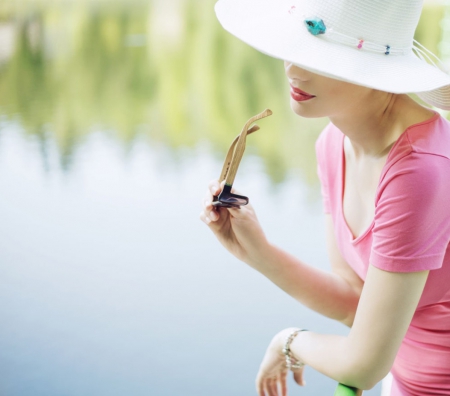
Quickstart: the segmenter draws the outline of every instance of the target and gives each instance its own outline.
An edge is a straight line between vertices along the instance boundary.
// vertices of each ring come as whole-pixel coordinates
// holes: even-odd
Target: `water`
[[[253,380],[265,347],[277,331],[291,325],[308,326],[316,330],[345,332],[344,328],[303,308],[260,275],[224,252],[207,228],[198,218],[204,185],[220,168],[220,163],[211,157],[208,147],[199,146],[195,154],[180,158],[180,165],[168,165],[166,154],[138,140],[126,153],[115,141],[100,133],[91,136],[74,159],[75,165],[68,177],[62,170],[45,171],[35,139],[26,140],[11,124],[0,145],[1,295],[2,324],[0,332],[2,395],[96,395],[253,394]],[[272,240],[308,261],[326,268],[320,203],[308,201],[308,195],[295,179],[285,183],[279,192],[270,192],[272,186],[261,170],[261,160],[252,156],[245,158],[238,175],[259,214],[260,220]],[[319,378],[311,371],[307,377],[311,385],[302,394],[319,394],[326,389],[331,394],[334,382]],[[49,162],[54,162],[57,150],[53,147],[48,150]]]
[[[269,239],[291,253],[320,268],[328,269],[318,182],[315,174],[314,141],[326,120],[300,120],[290,113],[282,65],[225,36],[213,17],[212,2],[176,1],[169,4],[162,2],[124,4],[68,2],[35,5],[5,2],[0,8],[0,273],[0,394],[6,396],[153,395],[255,395],[254,378],[268,342],[277,331],[289,326],[305,327],[318,332],[346,334],[346,328],[304,308],[256,272],[226,253],[199,218],[200,204],[208,181],[218,176],[227,147],[248,117],[269,106],[275,114],[260,123],[261,131],[249,138],[235,186],[249,196]],[[290,383],[291,395],[332,395],[335,382],[307,368],[305,389]],[[364,394],[379,395],[380,386]]]

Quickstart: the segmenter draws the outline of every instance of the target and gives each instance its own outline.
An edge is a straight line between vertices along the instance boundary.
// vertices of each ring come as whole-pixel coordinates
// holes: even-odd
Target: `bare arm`
[[[206,223],[225,248],[236,257],[260,272],[294,298],[310,308],[326,316],[351,326],[357,307],[363,283],[362,281],[342,258],[337,248],[331,216],[326,215],[327,239],[328,251],[332,269],[332,273],[315,268],[305,263],[268,242],[259,223],[252,205],[243,206],[239,209],[214,208],[211,203],[213,195],[217,195],[222,190],[217,181],[211,181],[203,203],[203,210],[200,215],[200,219]],[[232,192],[239,193],[233,188]]]
[[[349,326],[352,325],[362,288],[363,282],[343,259],[337,248],[331,215],[326,215],[327,241],[328,254],[333,272],[327,272],[306,264],[300,260],[277,247],[269,244],[263,249],[248,264],[260,272],[291,296],[308,307],[328,317],[339,321]]]
[[[291,350],[295,356],[322,373],[342,383],[362,389],[370,389],[388,373],[391,368],[398,350],[409,326],[427,279],[428,271],[408,273],[392,273],[370,266],[353,325],[347,337],[317,334],[310,332],[302,332],[294,340],[291,346]],[[280,346],[287,335],[285,331],[280,333]]]

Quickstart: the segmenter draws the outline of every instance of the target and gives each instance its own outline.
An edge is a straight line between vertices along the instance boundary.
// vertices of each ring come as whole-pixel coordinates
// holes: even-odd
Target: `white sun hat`
[[[226,0],[220,0],[216,3],[215,10],[219,21],[226,30],[256,49],[270,56],[291,62],[314,73],[363,86],[393,93],[415,93],[426,102],[441,109],[450,110],[450,76],[444,64],[434,55],[414,39],[414,33],[418,23],[422,8],[422,0]]]

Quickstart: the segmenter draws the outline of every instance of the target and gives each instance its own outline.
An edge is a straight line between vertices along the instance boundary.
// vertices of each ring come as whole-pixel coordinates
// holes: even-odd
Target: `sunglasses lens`
[[[240,208],[240,206],[239,205],[229,204],[218,201],[212,203],[212,206],[216,207],[233,208]]]
[[[248,197],[236,194],[231,193],[231,186],[226,185],[223,190],[218,197],[214,197],[212,204],[213,206],[230,207],[237,207],[247,205],[249,201]]]
[[[229,197],[226,199],[214,201],[212,203],[213,206],[218,207],[239,207],[245,205],[247,205],[249,201],[247,197],[241,198],[233,198]]]

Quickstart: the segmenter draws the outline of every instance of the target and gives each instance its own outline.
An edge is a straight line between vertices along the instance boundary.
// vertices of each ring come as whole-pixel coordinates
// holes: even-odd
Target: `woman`
[[[450,124],[436,112],[417,103],[405,93],[416,92],[426,102],[442,109],[450,109],[450,76],[423,59],[432,56],[412,38],[421,12],[421,0],[378,0],[374,2],[335,0],[221,0],[215,5],[218,18],[227,30],[259,50],[284,61],[285,72],[291,87],[291,108],[301,117],[327,117],[331,120],[316,143],[319,176],[321,181],[327,228],[327,245],[332,271],[328,273],[317,269],[284,252],[267,240],[251,205],[237,209],[213,208],[210,201],[222,190],[217,181],[211,181],[200,217],[210,228],[221,243],[236,257],[259,271],[305,306],[352,327],[348,336],[325,335],[293,328],[285,329],[275,335],[267,350],[256,379],[257,390],[260,396],[286,395],[286,374],[292,368],[296,383],[303,384],[302,365],[307,364],[339,382],[362,389],[370,389],[391,371],[393,375],[392,396],[421,395],[450,395],[450,204]]]

